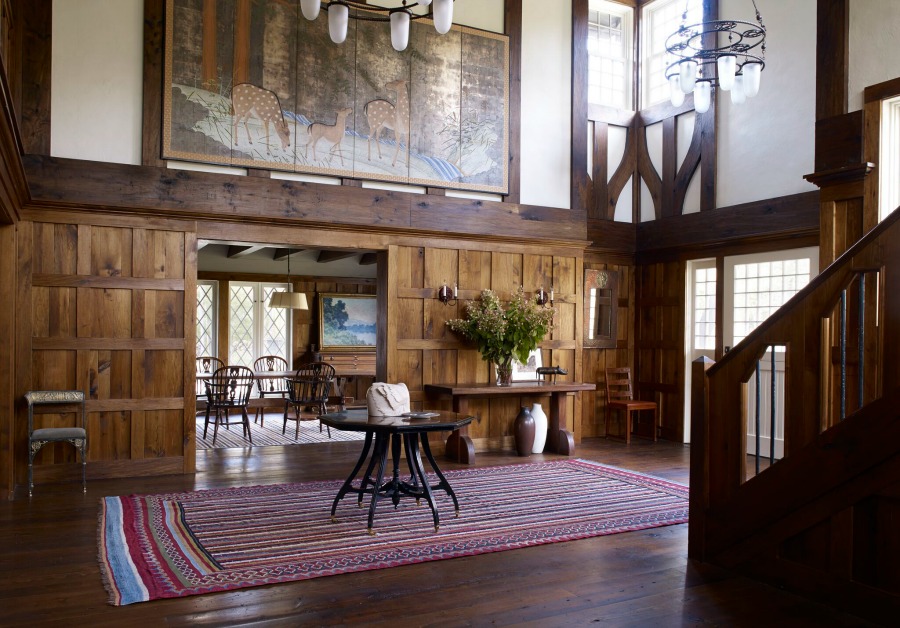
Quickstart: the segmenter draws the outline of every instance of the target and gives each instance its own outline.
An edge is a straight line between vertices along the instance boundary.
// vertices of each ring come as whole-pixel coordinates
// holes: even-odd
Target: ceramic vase
[[[541,404],[535,403],[531,408],[530,412],[534,420],[535,428],[535,436],[532,449],[532,453],[543,453],[548,433],[548,418],[542,408]]]
[[[514,422],[514,433],[516,449],[519,456],[528,456],[532,453],[535,437],[535,421],[528,408],[523,405]]]

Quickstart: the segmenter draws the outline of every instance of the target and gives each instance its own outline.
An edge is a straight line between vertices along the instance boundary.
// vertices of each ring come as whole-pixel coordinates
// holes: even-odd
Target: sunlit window
[[[229,286],[229,349],[228,364],[251,367],[256,359],[265,355],[276,355],[289,360],[288,348],[290,339],[288,309],[276,308],[269,308],[268,303],[273,292],[286,290],[286,285],[244,282],[232,282]]]
[[[883,219],[900,205],[900,96],[882,101],[882,110],[879,174],[879,218]]]
[[[809,283],[811,276],[811,258],[800,258],[734,265],[734,315],[733,338],[735,345],[739,342],[771,315],[801,289]]]
[[[694,350],[715,350],[716,332],[716,267],[711,268],[699,268],[694,270],[694,293],[693,297],[694,319]]]
[[[631,96],[632,88],[633,62],[631,41],[633,9],[626,6],[602,0],[590,0],[587,47],[588,51],[588,102],[621,109],[633,109]]]
[[[687,10],[687,25],[695,24],[703,21],[702,0],[655,0],[642,8],[642,38],[641,70],[643,94],[642,100],[643,108],[669,100],[670,93],[665,74],[666,67],[676,59],[667,58],[666,49],[666,39],[680,28],[682,21],[682,16]]]

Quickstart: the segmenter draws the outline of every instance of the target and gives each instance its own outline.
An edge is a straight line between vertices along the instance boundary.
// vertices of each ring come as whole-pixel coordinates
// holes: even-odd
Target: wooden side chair
[[[284,379],[266,378],[259,377],[257,380],[257,388],[259,396],[261,399],[267,396],[284,398],[287,393],[287,389]],[[278,371],[287,371],[289,367],[287,360],[282,357],[274,355],[263,356],[255,360],[253,367],[254,372],[258,372],[267,371],[271,372]],[[260,426],[264,425],[265,408],[257,407],[255,415],[254,423],[259,422]]]
[[[631,368],[626,367],[622,368],[606,368],[606,436],[610,439],[610,421],[613,411],[621,410],[624,416],[625,430],[624,439],[626,444],[630,444],[633,425],[633,413],[651,409],[653,413],[652,436],[653,440],[657,441],[657,418],[658,410],[656,402],[650,401],[634,400],[631,372]]]
[[[207,399],[203,438],[206,439],[211,412],[213,413],[214,431],[212,443],[215,444],[219,425],[225,425],[227,430],[231,424],[242,424],[245,438],[252,444],[249,419],[247,409],[255,381],[253,370],[243,366],[226,366],[216,370],[205,382]],[[231,409],[240,409],[239,421],[230,421],[230,413]]]
[[[196,396],[198,400],[206,400],[206,388],[204,382],[204,378],[209,376],[217,370],[225,366],[225,363],[219,358],[212,356],[200,356],[196,358],[196,365],[195,372],[197,377],[196,384]]]
[[[28,410],[28,443],[29,447],[28,470],[28,482],[29,498],[33,492],[33,460],[40,449],[45,445],[51,443],[67,443],[73,445],[80,453],[81,459],[83,492],[86,492],[86,461],[87,439],[85,420],[85,395],[83,391],[77,390],[54,390],[50,391],[30,391],[25,394]],[[50,427],[34,428],[34,406],[39,405],[51,405],[77,405],[79,415],[73,427]]]
[[[335,367],[323,362],[311,362],[300,367],[292,378],[286,378],[287,394],[284,413],[283,434],[285,433],[288,420],[296,420],[295,439],[299,438],[299,424],[301,420],[318,420],[318,416],[327,412],[326,406],[335,375]],[[313,407],[313,412],[304,414],[303,409]],[[289,411],[292,407],[294,411],[294,417],[289,416]],[[330,438],[330,426],[327,432]],[[319,428],[321,433],[322,427],[320,422]]]

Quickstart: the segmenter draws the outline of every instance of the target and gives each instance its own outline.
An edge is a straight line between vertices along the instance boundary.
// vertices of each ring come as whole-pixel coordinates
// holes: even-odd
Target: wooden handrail
[[[747,383],[755,371],[757,363],[772,345],[785,346],[784,417],[784,458],[806,447],[834,423],[831,344],[836,322],[832,320],[843,291],[862,273],[880,273],[878,286],[866,285],[873,295],[877,294],[877,314],[864,318],[866,345],[866,377],[875,379],[865,404],[900,388],[900,366],[897,359],[900,342],[900,270],[900,212],[899,208],[862,238],[715,364],[695,364],[692,400],[696,396],[692,413],[692,467],[691,488],[691,528],[698,531],[691,534],[691,557],[702,558],[708,547],[707,530],[714,528],[716,513],[733,512],[733,505],[746,481],[747,419]]]

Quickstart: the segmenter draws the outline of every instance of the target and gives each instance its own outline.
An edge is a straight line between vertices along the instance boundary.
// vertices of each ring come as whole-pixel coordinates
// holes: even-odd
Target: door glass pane
[[[287,355],[288,335],[288,328],[287,324],[289,309],[267,307],[273,292],[284,292],[284,287],[269,285],[261,286],[263,297],[261,301],[262,308],[263,330],[262,344],[259,355],[276,355],[284,358],[291,362]]]

